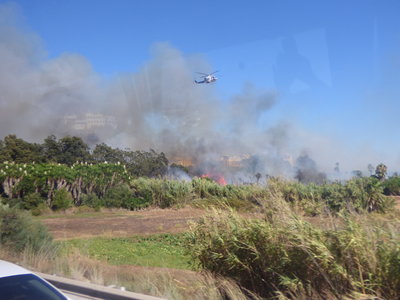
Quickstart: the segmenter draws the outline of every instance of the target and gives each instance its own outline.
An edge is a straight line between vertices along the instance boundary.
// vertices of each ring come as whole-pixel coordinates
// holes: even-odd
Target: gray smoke
[[[93,104],[102,101],[102,92],[100,88],[99,78],[93,72],[90,65],[83,57],[73,54],[65,54],[55,59],[46,60],[46,55],[39,38],[33,33],[22,29],[17,19],[16,6],[10,4],[0,5],[0,104],[1,132],[2,136],[12,133],[29,140],[36,140],[41,139],[50,134],[62,135],[66,133],[63,124],[63,115],[68,114],[97,110],[98,106]]]
[[[330,169],[336,161],[346,162],[345,155],[330,146],[331,141],[305,131],[286,120],[260,126],[261,119],[268,119],[268,114],[277,102],[278,97],[274,91],[259,89],[249,83],[244,85],[242,92],[228,101],[221,101],[216,96],[215,85],[197,85],[193,83],[194,71],[212,71],[211,67],[203,57],[197,55],[187,57],[170,45],[161,43],[152,48],[152,58],[135,73],[121,74],[116,78],[106,81],[94,72],[89,62],[80,55],[66,53],[54,59],[47,59],[39,38],[34,33],[21,29],[15,5],[0,5],[0,132],[1,138],[11,133],[29,141],[41,142],[44,138],[51,134],[61,137],[68,134],[85,136],[87,141],[104,142],[112,146],[122,148],[128,147],[135,151],[152,149],[165,152],[168,158],[191,160],[200,169],[219,168],[222,173],[233,160],[243,160],[243,164],[234,168],[235,172],[244,178],[255,178],[253,174],[295,176],[294,162],[306,149],[320,167]],[[66,123],[65,116],[81,116],[88,113],[100,114],[110,121],[104,126],[96,126],[85,132]],[[369,161],[360,160],[357,169],[365,168]]]

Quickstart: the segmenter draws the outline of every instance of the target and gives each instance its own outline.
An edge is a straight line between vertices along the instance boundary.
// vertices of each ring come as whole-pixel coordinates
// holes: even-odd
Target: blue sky
[[[272,123],[278,120],[288,120],[312,132],[338,140],[355,152],[371,147],[383,161],[387,157],[400,162],[398,131],[400,124],[400,5],[400,1],[317,1],[190,1],[72,0],[64,1],[42,0],[18,0],[13,2],[19,11],[21,20],[18,25],[40,37],[48,59],[56,58],[65,53],[76,53],[85,57],[99,75],[105,78],[112,78],[126,72],[136,72],[151,59],[151,50],[154,44],[165,41],[188,57],[200,56],[208,62],[209,69],[195,71],[206,72],[218,70],[220,79],[213,87],[220,101],[229,101],[247,85],[274,93],[277,97],[276,105],[260,120],[261,125]]]

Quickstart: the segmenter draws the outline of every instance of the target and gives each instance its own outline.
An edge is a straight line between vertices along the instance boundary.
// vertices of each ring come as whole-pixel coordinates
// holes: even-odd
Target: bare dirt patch
[[[56,217],[45,218],[40,221],[47,226],[49,231],[55,239],[62,239],[85,238],[99,236],[122,237],[137,235],[145,235],[167,233],[178,233],[187,230],[189,221],[194,221],[206,213],[205,210],[190,208],[184,208],[180,209],[155,209],[131,212],[105,212],[93,213],[89,216],[69,215],[60,215]]]

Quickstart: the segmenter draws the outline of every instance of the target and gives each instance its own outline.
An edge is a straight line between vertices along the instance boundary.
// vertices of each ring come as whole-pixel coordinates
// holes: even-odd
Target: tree
[[[116,163],[120,162],[121,163],[125,163],[124,154],[122,150],[118,149],[114,149],[104,143],[102,143],[97,145],[93,151],[92,157],[95,162],[102,162],[106,161],[110,163]]]
[[[390,206],[391,204],[383,194],[384,192],[382,182],[373,177],[362,178],[363,188],[363,197],[361,197],[362,204],[363,208],[368,210],[369,212],[376,211],[384,212],[386,208]]]
[[[70,166],[77,161],[88,161],[90,157],[89,148],[87,144],[79,137],[73,137],[67,136],[59,140],[59,143],[61,152],[57,160],[58,163],[66,164]]]
[[[376,167],[375,173],[375,177],[380,180],[384,180],[386,178],[387,170],[387,166],[382,163],[380,164]]]
[[[45,157],[46,162],[57,162],[62,153],[60,143],[59,143],[54,135],[50,135],[45,139],[43,145],[42,143],[42,148],[44,159]]]
[[[41,146],[38,144],[32,144],[16,137],[16,135],[9,135],[4,138],[4,143],[2,143],[1,152],[1,156],[3,160],[13,161],[16,163],[26,163],[34,161],[39,162],[43,160],[41,153]]]
[[[0,140],[0,162],[9,161],[11,160],[11,158],[9,154],[6,150],[5,144],[4,142]]]
[[[140,151],[130,151],[124,153],[126,165],[127,169],[129,173],[135,176],[143,176],[154,177],[161,176],[165,175],[168,169],[168,160],[163,152],[159,154],[152,149],[150,149],[150,152]]]

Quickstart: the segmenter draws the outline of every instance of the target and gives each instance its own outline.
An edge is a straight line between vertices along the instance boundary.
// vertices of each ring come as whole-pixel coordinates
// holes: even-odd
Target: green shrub
[[[20,209],[29,210],[33,213],[32,214],[36,216],[49,209],[45,202],[45,199],[38,193],[33,192],[35,193],[32,193],[28,194],[21,198],[5,198],[0,201],[3,203],[5,203],[11,207],[14,207]]]
[[[65,189],[59,189],[61,190],[57,190],[54,194],[52,204],[52,209],[55,210],[64,210],[69,208],[73,206],[73,200],[71,194]]]
[[[126,199],[123,204],[123,207],[130,210],[139,210],[147,207],[151,204],[145,199],[143,198],[139,198],[131,197],[127,199]]]
[[[53,247],[52,239],[45,226],[33,219],[28,212],[22,211],[15,208],[9,208],[6,206],[0,206],[0,247],[4,247],[12,249],[18,252],[22,251],[28,247],[35,252],[39,251],[44,246]]]
[[[349,181],[345,184],[351,192],[352,203],[356,208],[360,208],[369,212],[378,211],[376,212],[384,213],[393,208],[394,206],[394,202],[392,198],[386,197],[383,193],[383,188],[382,181],[376,178],[372,177],[365,177],[361,178],[357,178]]]
[[[118,207],[125,208],[130,210],[134,210],[141,209],[150,205],[150,203],[148,199],[140,197],[137,197],[129,187],[128,185],[119,185],[108,190],[104,198],[104,203],[106,207]]]
[[[21,204],[23,209],[31,210],[36,208],[42,205],[43,204],[45,204],[45,199],[43,199],[39,193],[31,193],[23,197]]]
[[[392,177],[386,180],[382,183],[383,187],[384,194],[387,195],[400,196],[400,177],[398,176],[394,177]]]
[[[132,194],[128,186],[124,185],[119,185],[121,186],[116,186],[109,189],[106,193],[103,200],[106,207],[114,207],[118,208],[122,207],[124,202],[128,201],[128,200],[132,195]]]
[[[100,208],[93,208],[86,205],[82,205],[78,206],[74,211],[74,214],[80,214],[91,213],[95,211],[100,211]]]
[[[81,198],[82,202],[81,205],[83,206],[87,206],[95,209],[98,210],[103,206],[104,206],[104,202],[102,198],[101,200],[95,193],[90,193],[88,194],[83,194]]]
[[[130,184],[131,186],[134,198],[139,199],[142,203],[146,203],[150,206],[153,202],[153,189],[151,183],[154,179],[138,178],[133,180],[132,180]]]
[[[31,209],[31,212],[33,216],[38,216],[50,211],[51,211],[49,207],[44,203],[40,203],[38,206]]]

